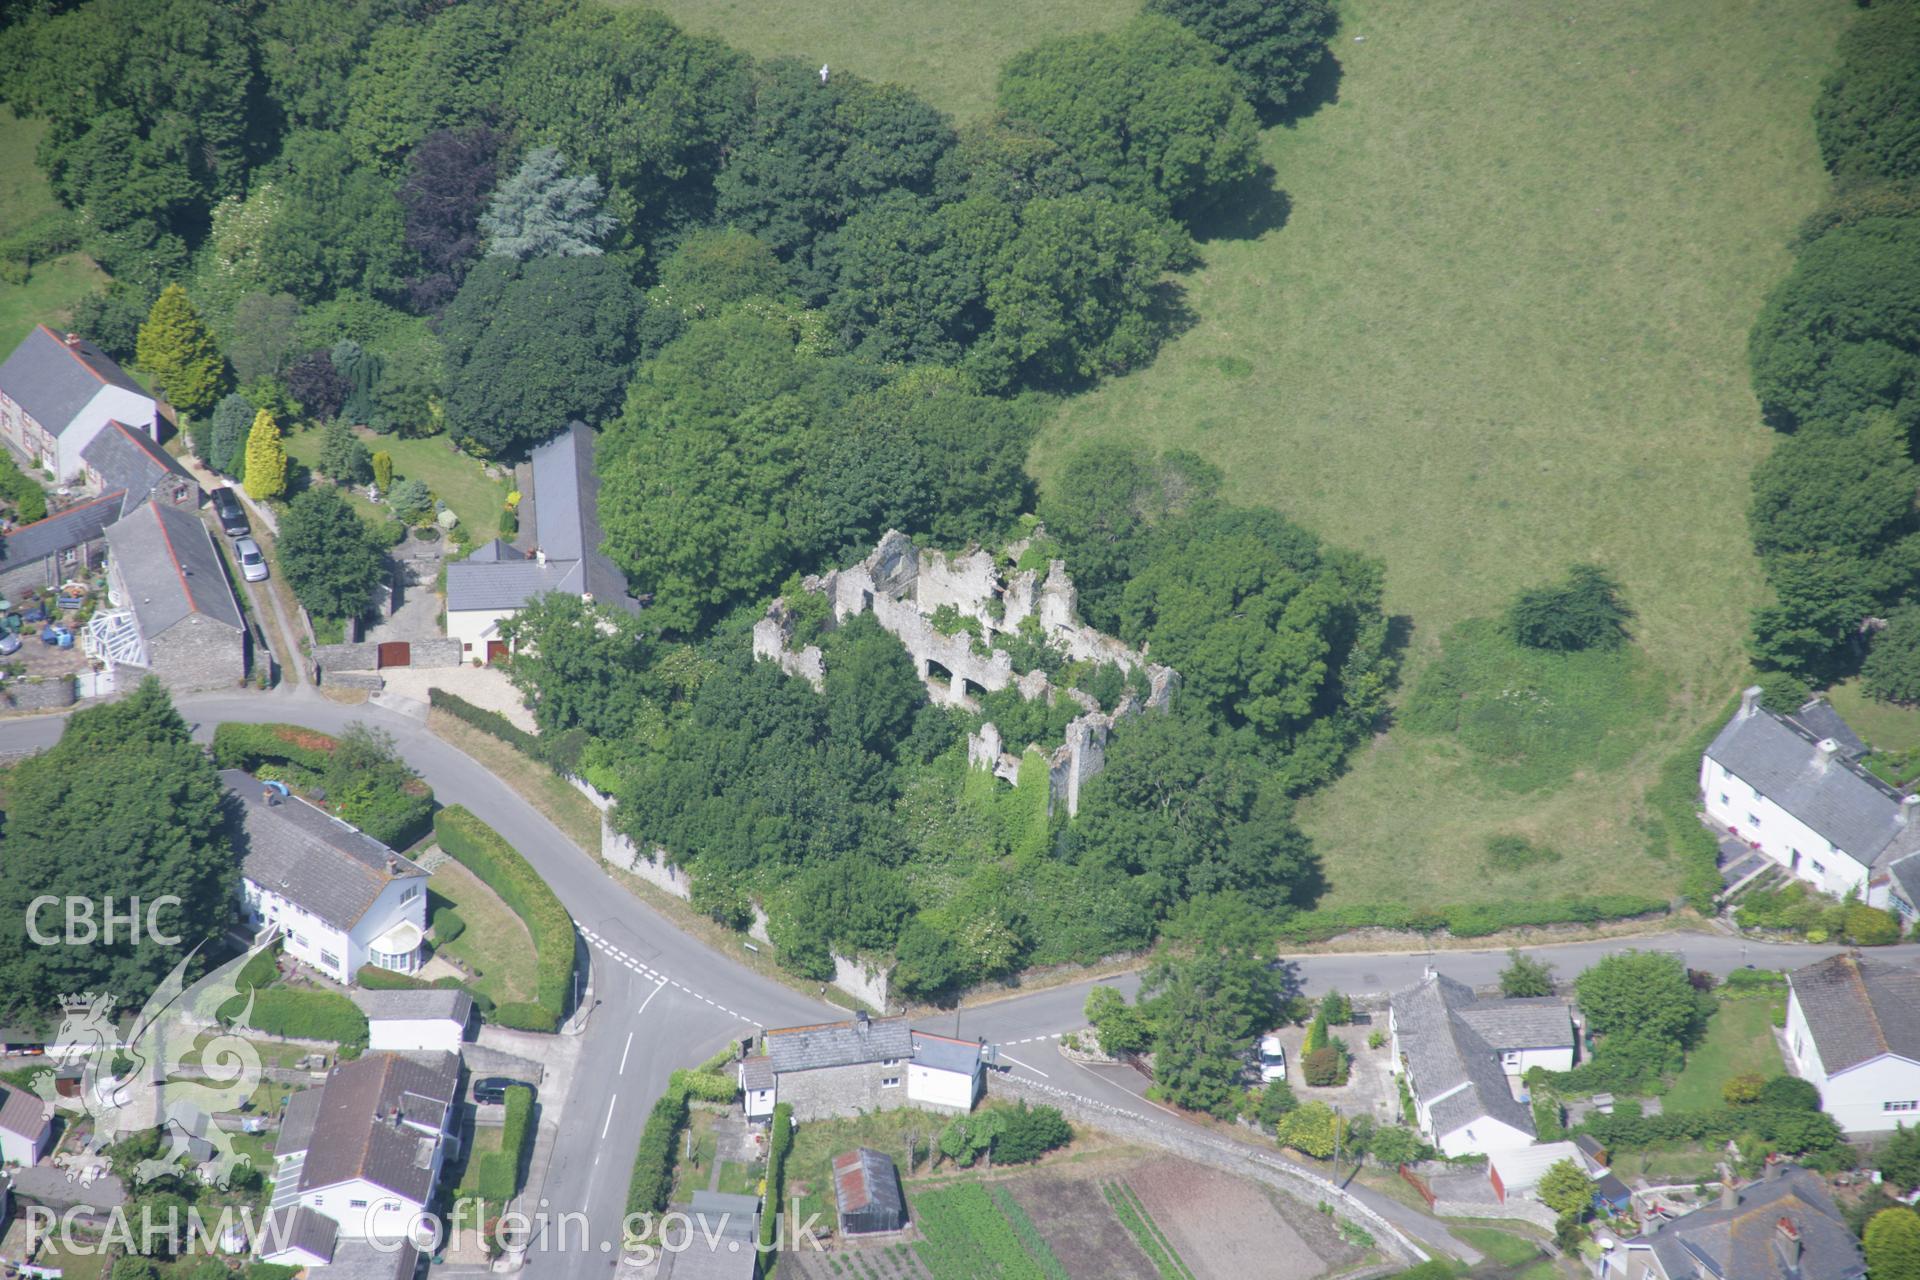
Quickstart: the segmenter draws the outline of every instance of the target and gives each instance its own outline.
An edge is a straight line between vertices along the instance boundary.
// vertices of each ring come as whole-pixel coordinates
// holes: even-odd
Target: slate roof
[[[7,533],[0,542],[0,564],[16,565],[41,560],[103,536],[107,528],[121,517],[125,492],[114,491],[95,499],[80,503],[30,524],[20,526]]]
[[[0,1085],[0,1128],[31,1139],[38,1139],[47,1126],[49,1119],[44,1102],[37,1094],[22,1088]]]
[[[282,1115],[279,1133],[274,1152],[276,1159],[301,1154],[310,1146],[319,1109],[322,1089],[310,1088],[292,1094],[288,1097]]]
[[[1892,861],[1885,869],[1894,884],[1909,905],[1920,909],[1920,854],[1910,854]]]
[[[1574,1045],[1573,1027],[1566,1002],[1554,997],[1512,998],[1474,1003],[1454,1010],[1495,1050],[1570,1048]]]
[[[240,830],[234,833],[236,847],[243,849],[242,874],[259,886],[278,893],[342,931],[352,931],[389,883],[396,879],[427,874],[421,867],[369,836],[295,796],[270,806],[264,798],[265,785],[242,770],[223,770],[222,783],[239,800]]]
[[[237,631],[244,630],[241,614],[206,525],[193,513],[170,506],[147,503],[105,530],[109,548],[141,631],[149,641],[197,612]]]
[[[1890,1052],[1920,1064],[1920,969],[1861,956],[1857,952],[1838,955],[1790,972],[1788,979],[1829,1077]]]
[[[351,1239],[337,1243],[330,1262],[326,1266],[309,1268],[305,1273],[307,1280],[411,1280],[418,1268],[419,1254],[411,1243],[402,1243],[398,1249],[382,1250],[369,1241]]]
[[[598,479],[594,465],[595,432],[578,420],[532,452],[534,544],[545,554],[546,564],[502,544],[491,544],[465,559],[448,565],[447,606],[450,611],[516,609],[547,590],[592,596],[594,602],[636,612],[624,574],[600,549],[605,538],[597,517]]]
[[[835,1156],[832,1163],[837,1209],[842,1216],[877,1209],[897,1228],[907,1221],[906,1207],[895,1164],[888,1155],[863,1147]]]
[[[1536,1133],[1530,1109],[1513,1097],[1500,1061],[1502,1048],[1541,1048],[1570,1043],[1570,1018],[1563,1003],[1550,1000],[1479,1002],[1470,987],[1435,972],[1415,987],[1392,996],[1392,1008],[1399,1041],[1418,1100],[1427,1105],[1438,1138],[1486,1116],[1529,1134]],[[1566,1032],[1551,1030],[1548,1019],[1555,1004]],[[1501,1038],[1501,1045],[1490,1042],[1482,1026]],[[1509,1015],[1498,1007],[1508,1002],[1519,1006]]]
[[[1920,850],[1920,821],[1906,822],[1901,792],[1872,775],[1841,749],[1829,757],[1817,747],[1821,739],[1800,724],[1748,700],[1720,732],[1705,755],[1865,866],[1878,869],[1902,856]]]
[[[92,343],[80,338],[71,346],[46,325],[39,325],[0,364],[0,388],[47,431],[57,437],[70,426],[75,416],[97,395],[103,385],[114,385],[144,397],[148,394],[108,355]]]
[[[913,1035],[903,1016],[778,1029],[764,1032],[763,1043],[777,1073],[906,1059],[913,1056]]]
[[[474,1006],[471,994],[459,989],[379,990],[356,988],[348,993],[370,1020],[424,1020],[443,1019],[464,1025],[469,1021]]]
[[[432,1194],[434,1173],[432,1161],[437,1140],[413,1126],[444,1132],[458,1091],[459,1059],[454,1053],[406,1054],[379,1052],[334,1067],[322,1088],[313,1134],[301,1171],[299,1189],[302,1194],[358,1178],[424,1205]]]
[[[1819,1178],[1806,1170],[1792,1168],[1741,1189],[1736,1207],[1699,1210],[1629,1242],[1630,1246],[1650,1247],[1670,1280],[1859,1280],[1867,1274],[1861,1250]],[[1797,1266],[1789,1264],[1792,1253],[1781,1225],[1784,1220],[1799,1237]]]
[[[1831,738],[1839,743],[1842,752],[1850,757],[1858,757],[1867,753],[1866,744],[1824,697],[1816,697],[1801,706],[1790,718],[1817,740]]]
[[[913,1060],[916,1065],[932,1069],[954,1072],[972,1076],[978,1071],[983,1047],[978,1041],[961,1040],[915,1030],[912,1034]]]
[[[196,484],[189,472],[148,433],[111,419],[106,426],[83,448],[81,456],[101,477],[103,491],[125,490],[122,509],[129,512],[151,494],[155,487],[168,478],[191,485]]]
[[[756,1090],[771,1088],[775,1085],[775,1074],[772,1060],[766,1057],[756,1055],[743,1060],[740,1077],[743,1089]]]
[[[333,1219],[307,1206],[299,1205],[290,1208],[285,1206],[270,1211],[260,1228],[260,1239],[270,1252],[278,1253],[284,1250],[299,1249],[324,1260],[330,1260],[334,1257],[338,1236],[338,1225]]]
[[[689,1210],[693,1225],[686,1249],[661,1252],[659,1280],[748,1280],[756,1274],[758,1197],[750,1195],[732,1194],[701,1190],[693,1193]]]

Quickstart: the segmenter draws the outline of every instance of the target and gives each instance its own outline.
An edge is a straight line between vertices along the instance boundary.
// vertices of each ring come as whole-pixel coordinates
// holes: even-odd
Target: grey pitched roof
[[[520,561],[526,558],[523,553],[502,538],[496,538],[473,549],[465,559],[465,563],[492,563],[504,561]]]
[[[1788,979],[1829,1076],[1891,1052],[1920,1064],[1920,969],[1864,957],[1855,952],[1834,956],[1788,973]]]
[[[1865,866],[1881,867],[1900,856],[1920,850],[1920,821],[1906,822],[1901,793],[1874,776],[1840,750],[1829,756],[1818,748],[1820,740],[1803,726],[1756,704],[1739,710],[1710,744],[1705,755]]]
[[[474,1005],[472,998],[466,991],[454,989],[380,990],[356,988],[348,993],[370,1020],[419,1020],[442,1019],[465,1025],[470,1019]]]
[[[595,602],[632,611],[637,609],[622,571],[599,549],[605,538],[597,518],[598,479],[594,466],[595,432],[577,420],[565,430],[532,451],[534,543],[545,556],[544,565],[496,541],[448,567],[447,602],[450,611],[518,608],[545,591],[591,596]]]
[[[1554,996],[1477,1002],[1456,1009],[1456,1015],[1464,1020],[1495,1050],[1570,1048],[1575,1044],[1571,1017],[1567,1004]]]
[[[772,1061],[767,1057],[757,1055],[744,1059],[741,1070],[741,1082],[744,1089],[758,1090],[773,1087],[776,1081]]]
[[[913,1060],[916,1064],[933,1069],[972,1075],[978,1070],[982,1053],[982,1045],[976,1041],[961,1040],[919,1031],[912,1031]]]
[[[13,399],[46,430],[57,437],[65,431],[75,417],[97,395],[104,384],[117,386],[143,396],[147,394],[114,360],[89,341],[78,339],[71,345],[45,325],[39,325],[0,364],[0,390]]]
[[[1858,757],[1867,753],[1867,746],[1854,730],[1824,697],[1816,697],[1803,704],[1790,718],[1817,740],[1830,738],[1838,742],[1843,753],[1851,757]]]
[[[327,1265],[308,1269],[305,1273],[307,1280],[411,1280],[418,1268],[419,1254],[411,1243],[402,1243],[398,1249],[384,1249],[367,1240],[351,1239],[336,1243],[331,1261]]]
[[[1437,1138],[1487,1115],[1529,1135],[1536,1132],[1530,1109],[1513,1097],[1500,1061],[1501,1048],[1490,1042],[1465,1014],[1477,1009],[1479,1018],[1505,1036],[1531,1040],[1533,1035],[1544,1033],[1547,1016],[1551,1011],[1547,1002],[1527,1000],[1511,1018],[1496,1011],[1499,1002],[1479,1002],[1469,987],[1435,972],[1413,988],[1392,996],[1392,1008],[1400,1045],[1417,1097],[1428,1106]],[[1504,1047],[1551,1047],[1553,1040],[1544,1043],[1508,1044]],[[1560,1005],[1559,1017],[1567,1019],[1565,1005]]]
[[[270,1211],[260,1230],[261,1239],[275,1251],[298,1248],[320,1259],[331,1260],[335,1253],[338,1235],[338,1224],[326,1215],[304,1205],[284,1206]]]
[[[195,514],[170,506],[147,503],[105,530],[107,541],[142,634],[150,640],[196,613],[239,631],[244,629],[241,614],[206,525]]]
[[[1743,1187],[1736,1207],[1698,1210],[1629,1243],[1651,1248],[1670,1280],[1859,1280],[1867,1274],[1859,1246],[1819,1178],[1808,1171],[1790,1167],[1771,1179]],[[1781,1223],[1785,1222],[1798,1237],[1797,1266],[1789,1262],[1794,1255]]]
[[[861,1020],[770,1030],[763,1035],[763,1043],[777,1073],[904,1059],[913,1054],[912,1032],[904,1018]]]
[[[359,1178],[423,1204],[432,1193],[434,1140],[414,1125],[437,1131],[445,1130],[458,1090],[459,1060],[453,1053],[407,1054],[380,1052],[334,1067],[323,1086],[313,1136],[300,1174],[301,1193]]]
[[[146,432],[112,420],[83,448],[81,456],[101,477],[103,490],[126,490],[123,509],[130,511],[148,496],[162,481],[170,478],[190,485],[195,483],[190,473]]]
[[[0,1128],[35,1140],[43,1133],[49,1122],[49,1115],[44,1102],[38,1095],[22,1088],[0,1085]]]
[[[1886,870],[1894,885],[1909,905],[1920,909],[1920,854],[1908,854],[1889,863]]]
[[[303,1153],[310,1146],[319,1109],[322,1090],[318,1088],[308,1088],[290,1095],[287,1099],[281,1120],[279,1133],[274,1152],[276,1159]]]
[[[30,524],[19,526],[0,539],[0,564],[17,565],[46,558],[103,536],[107,528],[121,517],[125,492],[116,490],[95,499],[80,503]]]
[[[224,785],[238,800],[240,829],[232,833],[237,848],[243,850],[242,869],[246,878],[287,898],[342,931],[350,931],[365,915],[388,884],[398,878],[427,875],[423,869],[376,840],[295,796],[270,805],[264,797],[265,785],[241,770],[224,770],[221,775]]]
[[[756,1274],[757,1253],[756,1248],[759,1201],[755,1196],[702,1191],[694,1191],[689,1209],[694,1225],[686,1248],[662,1253],[658,1275],[663,1280],[748,1280]]]

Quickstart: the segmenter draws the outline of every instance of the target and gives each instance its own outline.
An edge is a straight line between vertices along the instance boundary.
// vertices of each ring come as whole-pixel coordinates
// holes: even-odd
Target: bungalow
[[[545,593],[558,591],[634,613],[638,608],[621,571],[600,549],[604,537],[597,519],[598,480],[594,468],[594,431],[579,420],[532,452],[531,464],[533,475],[532,492],[521,511],[533,545],[528,552],[497,538],[446,567],[446,636],[461,642],[463,657],[492,661],[507,654],[509,645],[499,636],[499,624]]]
[[[83,451],[111,421],[157,439],[158,404],[111,357],[75,333],[60,334],[41,324],[0,364],[0,439],[33,464],[46,467],[62,480],[79,479],[87,472]]]
[[[1393,1070],[1406,1076],[1421,1133],[1446,1155],[1487,1154],[1531,1146],[1537,1137],[1530,1106],[1520,1098],[1519,1079],[1534,1066],[1561,1072],[1573,1066],[1575,1033],[1567,1004],[1552,997],[1480,1001],[1469,987],[1429,969],[1419,985],[1391,997],[1388,1026]]]
[[[1871,905],[1887,905],[1893,887],[1892,866],[1920,850],[1920,822],[1913,819],[1920,796],[1907,795],[1873,775],[1859,761],[1866,748],[1828,704],[1816,699],[1788,717],[1761,706],[1759,686],[1744,690],[1739,709],[1706,750],[1701,763],[1700,786],[1706,813],[1717,827],[1746,842],[1776,864],[1822,892],[1839,896],[1855,890]]]
[[[1623,1242],[1622,1248],[1601,1253],[1598,1274],[1605,1280],[1863,1280],[1867,1273],[1860,1247],[1819,1177],[1806,1170],[1791,1167],[1771,1172],[1766,1180],[1738,1189],[1727,1187],[1717,1208],[1699,1210]]]
[[[254,1249],[267,1263],[338,1269],[343,1276],[368,1255],[392,1261],[391,1243],[406,1239],[432,1200],[442,1170],[457,1141],[453,1133],[461,1060],[451,1053],[401,1055],[382,1051],[334,1067],[322,1086],[289,1097],[274,1155],[273,1200]],[[382,1261],[381,1276],[411,1274],[413,1262]],[[330,1270],[317,1269],[309,1274],[324,1280]]]
[[[409,974],[420,968],[425,934],[427,872],[375,839],[301,799],[236,769],[222,772],[223,784],[237,799],[238,822],[232,838],[242,857],[242,911],[256,929],[279,928],[286,952],[338,982],[349,985],[364,965]]]
[[[88,651],[117,668],[132,667],[136,677],[149,671],[175,692],[230,687],[244,680],[247,669],[247,629],[223,562],[205,523],[189,510],[149,500],[105,530],[110,553],[108,599],[113,608],[89,620],[86,637]]]
[[[455,989],[403,990],[370,990],[359,987],[350,993],[369,1021],[369,1046],[372,1050],[460,1052],[473,1018],[474,1001],[466,991]]]
[[[743,1059],[737,1070],[749,1120],[767,1120],[778,1102],[791,1104],[795,1120],[810,1120],[911,1105],[956,1114],[969,1113],[984,1091],[985,1045],[914,1030],[903,1017],[872,1019],[863,1012],[850,1021],[770,1030],[762,1036],[764,1055]]]
[[[1848,1134],[1885,1132],[1920,1119],[1920,969],[1852,953],[1834,956],[1790,972],[1786,1032],[1787,1050],[1795,1073],[1819,1087],[1825,1108]]]
[[[0,1165],[33,1166],[46,1154],[52,1135],[52,1111],[37,1094],[23,1088],[0,1084]]]

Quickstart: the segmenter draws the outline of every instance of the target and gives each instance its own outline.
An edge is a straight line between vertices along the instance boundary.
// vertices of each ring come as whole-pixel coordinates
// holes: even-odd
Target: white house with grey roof
[[[359,988],[349,993],[369,1022],[369,1047],[374,1050],[407,1051],[433,1051],[459,1053],[473,1020],[474,1001],[465,990],[439,988],[419,990],[377,990]]]
[[[532,451],[532,493],[522,500],[523,547],[497,539],[475,549],[468,557],[446,566],[446,630],[449,638],[461,641],[463,658],[491,662],[509,652],[498,626],[541,595],[558,591],[630,612],[638,610],[623,573],[600,549],[604,538],[597,517],[598,478],[594,469],[595,432],[580,421]]]
[[[958,1114],[969,1113],[984,1092],[985,1044],[911,1029],[904,1017],[873,1019],[863,1013],[849,1021],[769,1030],[762,1037],[763,1054],[742,1060],[737,1073],[749,1120],[768,1119],[777,1103],[791,1104],[795,1118],[802,1121],[908,1106]]]
[[[1392,1069],[1406,1077],[1421,1133],[1446,1155],[1487,1154],[1530,1146],[1538,1137],[1529,1104],[1521,1100],[1519,1079],[1535,1065],[1550,1071],[1568,1071],[1574,1064],[1575,1032],[1568,1005],[1554,997],[1482,1000],[1466,985],[1429,970],[1418,985],[1391,998],[1388,1024]]]
[[[273,1195],[268,1218],[256,1237],[255,1250],[266,1262],[309,1267],[312,1280],[357,1280],[364,1266],[388,1266],[394,1269],[369,1275],[411,1275],[381,1246],[404,1240],[432,1200],[444,1165],[458,1143],[454,1135],[460,1071],[459,1056],[445,1053],[409,1054],[375,1052],[333,1068],[323,1085],[289,1097],[274,1154]]]
[[[176,692],[233,687],[246,678],[247,638],[244,619],[209,529],[191,510],[148,500],[104,530],[109,550],[109,609],[88,620],[86,648],[118,674],[124,667],[130,680],[151,673]]]
[[[1772,1167],[1764,1180],[1724,1191],[1719,1206],[1695,1211],[1623,1242],[1620,1248],[1602,1252],[1597,1262],[1600,1280],[1864,1280],[1867,1272],[1860,1246],[1819,1175],[1803,1169]]]
[[[87,470],[83,450],[112,421],[157,439],[158,403],[109,356],[77,334],[58,332],[39,324],[0,365],[0,440],[33,465],[49,467],[61,481],[81,479]]]
[[[344,985],[366,965],[401,973],[415,973],[421,965],[426,926],[427,871],[382,843],[311,804],[239,770],[225,770],[221,778],[237,804],[239,828],[234,833],[235,846],[242,851],[241,909],[256,930],[280,929],[285,952]]]
[[[1920,1123],[1920,969],[1854,953],[1837,955],[1790,972],[1786,1040],[1793,1070],[1820,1089],[1823,1107],[1849,1134],[1868,1134]]]
[[[1872,905],[1888,905],[1895,884],[1894,865],[1920,851],[1920,797],[1908,795],[1875,776],[1859,762],[1865,746],[1825,702],[1810,703],[1789,717],[1763,707],[1758,686],[1743,691],[1740,708],[1707,748],[1701,764],[1700,785],[1706,814],[1717,827],[1745,842],[1786,871],[1823,892],[1839,896],[1855,890]],[[1904,872],[1920,872],[1919,863]]]

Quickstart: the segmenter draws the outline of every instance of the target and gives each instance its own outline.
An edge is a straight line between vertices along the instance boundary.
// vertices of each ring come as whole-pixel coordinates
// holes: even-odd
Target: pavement
[[[645,1117],[674,1068],[688,1066],[763,1028],[839,1019],[845,1011],[790,990],[681,931],[605,873],[599,863],[482,766],[408,717],[371,705],[345,707],[302,685],[267,692],[188,695],[177,706],[203,741],[220,721],[296,723],[331,734],[361,720],[391,733],[399,751],[446,803],[462,803],[526,855],[573,915],[591,957],[590,1000],[562,1104],[567,1135],[554,1144],[541,1193],[548,1214],[583,1214],[591,1263],[579,1258],[577,1224],[565,1228],[572,1253],[530,1251],[526,1270],[537,1278],[611,1274],[616,1270],[630,1164]],[[1145,1101],[1137,1073],[1093,1070],[1066,1060],[1057,1049],[1061,1033],[1085,1025],[1081,1010],[1093,979],[918,1019],[924,1028],[999,1044],[1007,1069],[1092,1102],[1217,1142],[1221,1133]],[[1302,992],[1381,993],[1415,983],[1431,962],[1469,985],[1491,985],[1507,962],[1505,949],[1299,956],[1287,958]],[[1609,954],[1633,947],[1681,951],[1690,966],[1723,975],[1743,965],[1790,969],[1842,951],[1842,947],[1751,943],[1721,934],[1670,933],[1647,939],[1582,942],[1528,949],[1567,978]],[[1453,1239],[1439,1222],[1357,1185],[1351,1191],[1409,1233],[1443,1248]],[[65,718],[50,716],[9,721],[8,745],[41,750],[58,740]],[[1099,980],[1132,995],[1140,985],[1137,973]],[[1880,949],[1888,959],[1920,959],[1920,944]]]

